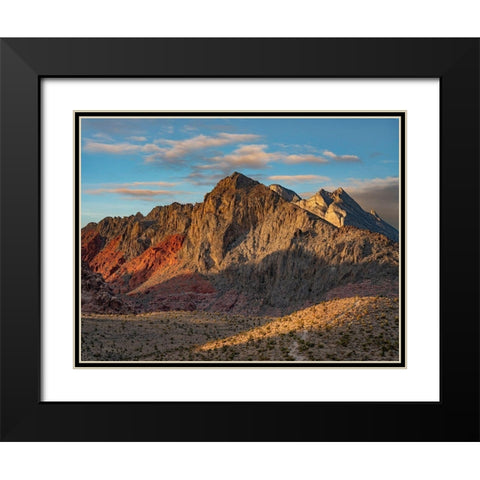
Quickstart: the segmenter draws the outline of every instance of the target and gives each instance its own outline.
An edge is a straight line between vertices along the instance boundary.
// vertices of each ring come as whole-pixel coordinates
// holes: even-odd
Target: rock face
[[[133,290],[145,282],[156,273],[167,266],[173,265],[177,262],[176,255],[183,245],[184,236],[176,234],[167,237],[155,246],[147,248],[144,252],[125,263],[112,274],[107,277],[107,281],[115,285],[120,291],[127,292]]]
[[[269,188],[278,194],[285,200],[291,202],[301,201],[301,197],[293,191],[286,188],[280,185],[276,184],[273,184],[269,186]]]
[[[373,209],[370,213],[363,210],[360,205],[341,188],[339,188],[333,192],[328,192],[322,189],[308,199],[304,199],[294,202],[299,206],[313,213],[326,220],[337,227],[350,226],[368,230],[372,232],[378,232],[397,242],[398,242],[398,231],[393,227],[379,217]]]
[[[133,302],[123,296],[114,294],[113,290],[103,279],[101,275],[93,272],[86,262],[82,262],[81,271],[81,307],[82,313],[135,313],[137,310]]]
[[[238,173],[234,173],[220,181],[201,203],[190,205],[173,204],[166,207],[157,207],[145,217],[139,215],[122,218],[107,218],[96,224],[89,224],[82,231],[82,259],[93,272],[99,272],[112,294],[127,295],[142,311],[171,310],[177,309],[282,314],[316,303],[327,297],[329,290],[349,291],[363,285],[381,284],[398,291],[398,245],[390,237],[372,230],[382,224],[375,215],[366,213],[343,190],[331,193],[320,191],[315,205],[311,202],[308,209],[277,191]],[[355,217],[362,226],[350,225]]]
[[[90,263],[105,245],[105,240],[92,225],[91,230],[88,226],[82,229],[81,240],[81,260]]]

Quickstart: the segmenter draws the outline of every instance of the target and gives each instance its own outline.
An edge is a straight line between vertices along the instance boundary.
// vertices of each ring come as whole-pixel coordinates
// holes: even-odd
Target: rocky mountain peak
[[[273,184],[269,186],[270,189],[279,195],[285,200],[289,202],[293,202],[301,200],[301,198],[297,193],[278,184]]]
[[[211,193],[223,193],[227,191],[238,190],[249,190],[260,183],[238,172],[234,172],[234,173],[220,180],[214,188]]]
[[[344,201],[353,202],[358,205],[348,193],[341,187],[339,187],[330,194],[333,199],[337,201]]]
[[[325,204],[326,206],[330,205],[333,201],[333,194],[321,188],[312,198],[316,198],[317,202],[320,204]]]

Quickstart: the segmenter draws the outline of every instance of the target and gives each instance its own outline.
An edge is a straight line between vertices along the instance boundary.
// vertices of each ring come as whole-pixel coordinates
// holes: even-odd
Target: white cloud
[[[216,163],[207,166],[223,169],[224,171],[237,168],[251,168],[256,169],[263,168],[271,161],[279,158],[279,153],[269,153],[265,152],[267,145],[254,145],[243,145],[236,149],[231,153],[226,155],[213,157],[212,160]]]
[[[113,141],[113,138],[109,135],[105,133],[102,132],[98,132],[94,134],[93,133],[93,137],[104,140],[105,141]]]
[[[292,154],[284,157],[284,162],[288,164],[309,163],[328,163],[328,159],[321,156],[310,154]]]
[[[212,136],[200,135],[184,140],[158,139],[154,143],[136,144],[125,142],[113,144],[94,141],[87,139],[83,148],[87,152],[93,152],[117,154],[130,154],[135,153],[148,155],[144,158],[148,162],[164,161],[171,162],[184,157],[193,152],[209,148],[255,140],[259,138],[259,135],[247,134],[219,133],[218,135]],[[133,141],[145,141],[147,137],[135,136],[127,138]]]
[[[153,201],[155,197],[164,196],[173,196],[178,194],[182,194],[189,193],[182,191],[162,190],[134,189],[121,187],[119,188],[108,188],[86,189],[83,193],[90,195],[96,195],[115,194],[120,195],[124,197],[131,198],[135,198],[146,201]]]
[[[183,157],[195,151],[213,147],[217,147],[232,144],[255,140],[259,138],[259,135],[251,134],[243,134],[221,133],[215,136],[199,135],[188,139],[182,140],[160,139],[155,140],[156,144],[168,145],[160,150],[157,154],[149,156],[146,160],[150,162],[163,159],[171,160]]]
[[[107,183],[87,184],[83,184],[89,186],[97,186],[100,188],[124,188],[140,186],[163,186],[165,187],[174,186],[178,184],[177,182],[153,181],[133,181],[135,182],[119,183]]]
[[[338,155],[328,150],[323,150],[323,155],[330,158],[335,161],[340,162],[361,162],[360,158],[356,155]]]
[[[147,153],[158,152],[162,150],[156,145],[152,144],[138,145],[125,142],[124,143],[112,144],[103,143],[87,140],[83,148],[84,151],[91,152],[108,153],[117,154],[140,153]]]
[[[135,181],[137,182],[132,182],[128,184],[121,184],[124,186],[140,186],[148,185],[167,186],[173,186],[178,184],[174,182],[156,181]]]
[[[211,186],[217,183],[225,177],[225,173],[221,173],[211,174],[201,172],[197,170],[193,170],[185,179],[190,183],[196,185],[207,186]]]
[[[163,195],[168,195],[180,192],[178,192],[167,190],[146,190],[140,189],[118,188],[101,188],[97,189],[87,189],[84,193],[92,195],[99,195],[111,193],[137,197],[149,197]]]
[[[147,141],[147,138],[144,136],[131,136],[126,138],[129,139],[127,140],[138,142],[143,142]]]

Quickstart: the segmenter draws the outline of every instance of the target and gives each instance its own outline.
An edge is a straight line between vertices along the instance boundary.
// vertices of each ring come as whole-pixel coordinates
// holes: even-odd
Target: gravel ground
[[[279,318],[229,314],[223,313],[173,311],[134,315],[90,315],[82,317],[82,361],[306,361],[398,361],[399,329],[399,307],[397,298],[383,297],[353,297],[324,302]]]

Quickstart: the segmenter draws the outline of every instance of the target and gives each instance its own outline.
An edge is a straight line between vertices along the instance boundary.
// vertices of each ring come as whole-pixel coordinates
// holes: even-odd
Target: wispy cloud
[[[283,182],[292,184],[303,183],[313,183],[313,182],[317,183],[327,182],[331,180],[329,177],[311,174],[304,175],[275,175],[267,177],[269,180]]]
[[[300,150],[307,151],[313,153],[319,152],[318,148],[308,144],[298,144],[278,143],[274,143],[274,145],[279,147],[285,150],[296,150],[296,151]]]
[[[116,154],[143,153],[150,153],[162,151],[157,145],[153,144],[147,144],[141,145],[133,144],[126,142],[114,144],[96,142],[87,140],[83,148],[84,151],[89,152],[107,153]]]
[[[284,157],[284,162],[288,164],[311,163],[328,163],[328,159],[324,157],[316,155],[310,154],[292,154]]]
[[[118,188],[100,188],[96,189],[89,189],[85,190],[85,194],[95,195],[112,194],[110,193],[118,194],[135,197],[151,197],[163,195],[171,195],[177,193],[184,193],[177,191],[177,192],[169,190],[152,190],[140,189]]]
[[[266,152],[267,145],[259,144],[253,144],[251,145],[243,145],[234,150],[232,153],[220,156],[216,156],[211,159],[215,163],[207,165],[210,168],[219,168],[224,171],[228,171],[237,168],[243,168],[260,169],[265,167],[269,162],[279,158],[279,154]]]
[[[93,137],[99,139],[112,142],[114,141],[112,137],[109,135],[105,133],[101,132],[96,132],[98,133],[93,134]]]
[[[338,155],[329,150],[324,150],[320,151],[315,147],[308,145],[292,144],[276,143],[276,145],[287,151],[294,149],[298,151],[309,152],[307,153],[282,153],[281,158],[285,164],[299,164],[303,163],[324,164],[328,163],[332,160],[338,162],[360,162],[361,160],[359,156],[355,155]]]
[[[231,133],[223,131],[217,134],[209,135],[202,134],[180,140],[174,140],[167,138],[160,138],[151,143],[141,143],[146,141],[146,136],[129,136],[127,141],[119,143],[108,143],[87,139],[83,147],[85,152],[94,152],[116,154],[140,154],[147,163],[155,163],[175,165],[185,164],[185,159],[190,156],[206,150],[207,160],[195,166],[193,170],[214,170],[225,172],[240,168],[261,169],[266,168],[272,161],[280,161],[286,164],[326,164],[331,161],[340,162],[361,162],[360,158],[356,155],[338,155],[329,150],[325,150],[320,154],[316,153],[314,148],[308,145],[278,144],[286,149],[294,147],[305,153],[291,153],[283,151],[269,152],[268,145],[251,143],[261,138],[259,134],[247,133]],[[213,154],[212,149],[238,144],[237,148],[228,153]]]
[[[154,201],[158,197],[171,197],[176,195],[180,195],[188,194],[188,192],[177,190],[161,190],[139,189],[134,189],[121,187],[119,188],[108,188],[86,189],[83,193],[90,195],[108,195],[110,194],[119,195],[126,198],[134,198],[145,201]]]
[[[163,159],[170,160],[184,157],[193,152],[209,148],[222,146],[230,144],[241,143],[258,139],[261,136],[254,134],[236,134],[224,132],[214,136],[200,135],[187,139],[182,140],[160,139],[155,140],[155,144],[167,145],[159,148],[158,152],[153,154],[145,159],[149,162],[159,161]]]
[[[187,124],[183,126],[182,131],[187,132],[199,131],[197,126]]]
[[[360,158],[356,155],[338,155],[328,150],[323,150],[323,155],[337,162],[361,162]]]
[[[147,141],[147,138],[144,136],[129,136],[131,137],[127,137],[127,140],[138,142],[143,142]]]
[[[262,169],[267,167],[269,163],[276,161],[282,161],[287,164],[314,163],[328,163],[328,159],[318,155],[308,154],[287,154],[283,152],[268,152],[268,145],[264,144],[251,144],[247,145],[242,145],[229,154],[215,156],[210,158],[210,162],[197,166],[197,170],[210,170],[219,169],[225,172],[238,168]]]
[[[125,186],[136,186],[147,185],[168,186],[173,186],[177,185],[177,182],[154,181],[153,181],[138,181],[128,184],[122,184]]]
[[[193,170],[188,176],[184,177],[186,181],[194,185],[201,186],[210,186],[214,185],[226,176],[224,173],[211,174],[202,172],[197,170]]]
[[[172,125],[163,125],[159,131],[160,134],[173,134],[175,130],[174,126]]]
[[[132,181],[134,182],[120,183],[110,183],[84,184],[84,186],[97,186],[100,188],[124,188],[142,186],[162,186],[167,187],[174,186],[178,184],[178,182],[153,181]]]

